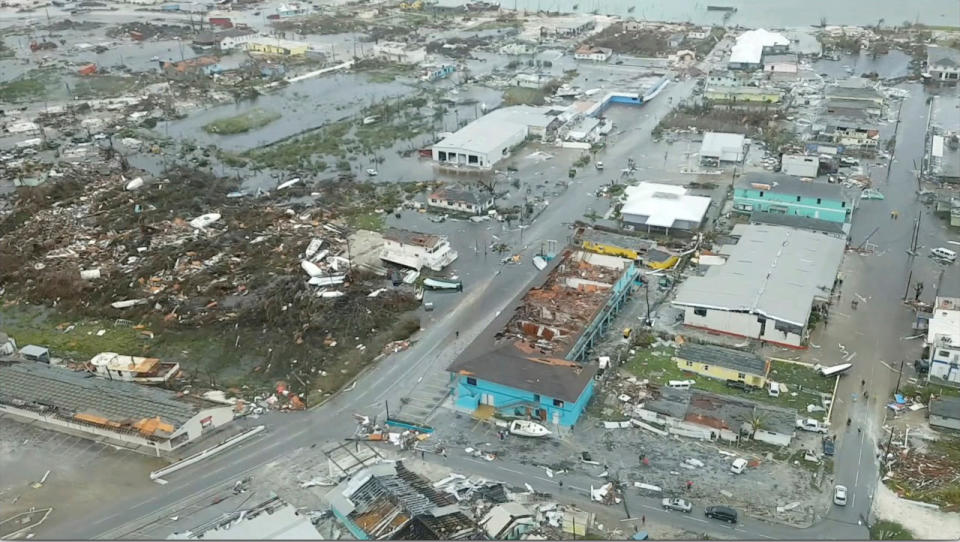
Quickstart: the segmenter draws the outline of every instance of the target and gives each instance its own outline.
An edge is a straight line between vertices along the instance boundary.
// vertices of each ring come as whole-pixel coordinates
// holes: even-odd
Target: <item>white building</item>
[[[929,324],[926,342],[929,349],[929,357],[930,365],[928,380],[938,380],[960,384],[960,298],[948,297],[937,297]]]
[[[746,154],[746,137],[742,134],[707,132],[704,136],[699,153],[701,164],[709,166],[718,166],[724,162],[741,163]]]
[[[792,175],[798,177],[806,177],[813,178],[817,177],[819,170],[819,157],[815,156],[804,155],[784,154],[781,159],[781,172],[788,175]]]
[[[511,149],[523,143],[528,135],[541,136],[559,122],[549,107],[514,106],[497,109],[479,118],[432,146],[433,160],[442,166],[465,167],[484,169],[490,169],[498,162],[509,155]]]
[[[957,84],[960,79],[960,52],[948,47],[934,46],[928,46],[927,51],[927,65],[926,74],[929,74],[929,79],[933,82],[943,84]]]
[[[613,54],[612,49],[601,47],[596,47],[587,45],[583,45],[575,51],[574,56],[576,60],[583,60],[599,62],[605,62],[609,60]]]
[[[401,229],[390,228],[383,235],[384,244],[380,253],[380,258],[385,261],[412,268],[418,271],[425,267],[434,271],[440,271],[457,259],[458,255],[457,251],[452,249],[446,237],[442,236],[415,232]]]
[[[0,413],[35,421],[46,428],[85,434],[96,440],[106,440],[121,446],[134,447],[157,452],[171,451],[197,439],[234,419],[234,407],[208,401],[188,395],[180,396],[175,392],[134,383],[93,378],[89,374],[35,362],[5,362],[0,365]]]
[[[427,56],[426,49],[421,46],[413,45],[401,42],[381,41],[374,46],[375,55],[400,64],[418,64],[425,61]]]
[[[705,275],[689,277],[679,287],[673,303],[684,311],[683,321],[685,325],[739,337],[752,338],[787,347],[802,348],[807,334],[807,326],[813,306],[829,300],[844,253],[845,240],[812,232],[780,226],[741,225],[734,226],[733,235],[740,238],[735,245],[722,247],[720,252],[728,256],[726,263],[710,267]]]
[[[98,353],[89,362],[94,368],[97,376],[111,380],[116,380],[141,383],[162,383],[168,381],[178,373],[180,367],[178,363],[172,362],[163,362],[156,358],[148,358],[131,356],[108,352]]]
[[[440,189],[429,195],[427,202],[428,206],[448,210],[476,215],[484,212],[491,208],[494,204],[494,199],[492,195],[486,194],[481,195],[471,191],[458,189]]]
[[[763,67],[763,56],[767,53],[782,53],[787,51],[791,41],[779,33],[770,32],[763,29],[757,29],[744,32],[738,37],[735,44],[731,49],[731,53],[728,64],[729,69],[740,69],[744,70],[759,69]]]
[[[644,182],[638,185],[627,187],[624,192],[621,218],[624,226],[649,231],[654,229],[668,231],[673,230],[694,230],[700,227],[711,202],[709,197],[687,195],[687,189],[681,186]]]

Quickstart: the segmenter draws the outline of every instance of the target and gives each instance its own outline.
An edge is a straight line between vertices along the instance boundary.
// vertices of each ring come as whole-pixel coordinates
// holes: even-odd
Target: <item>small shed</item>
[[[929,406],[929,422],[931,426],[956,430],[960,430],[960,398],[941,396],[939,399],[931,399]]]
[[[49,351],[47,348],[34,345],[25,345],[20,351],[20,353],[26,360],[48,363],[50,362]]]

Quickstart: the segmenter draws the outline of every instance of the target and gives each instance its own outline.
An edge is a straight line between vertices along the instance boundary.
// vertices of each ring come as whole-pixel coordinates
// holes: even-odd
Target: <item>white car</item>
[[[376,176],[378,175],[378,171],[374,169],[370,168],[372,169],[367,169],[366,172],[369,176]]]
[[[843,506],[847,505],[847,488],[842,485],[835,486],[835,491],[833,500],[836,505]]]
[[[828,429],[817,420],[812,418],[805,419],[797,419],[796,424],[797,428],[807,431],[821,433],[827,433]]]
[[[737,458],[732,463],[730,471],[735,474],[742,474],[747,466],[748,464],[747,460],[743,458]]]
[[[666,510],[673,510],[688,513],[692,512],[692,503],[680,498],[664,498],[662,501],[662,507]]]

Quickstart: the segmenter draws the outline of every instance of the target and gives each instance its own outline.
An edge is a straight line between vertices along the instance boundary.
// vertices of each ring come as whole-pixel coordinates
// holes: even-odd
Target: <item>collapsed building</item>
[[[599,366],[584,362],[594,344],[605,332],[631,292],[639,270],[632,261],[617,257],[569,249],[546,266],[538,284],[517,298],[448,369],[454,376],[454,403],[457,409],[469,412],[480,419],[488,419],[496,413],[514,417],[528,417],[560,427],[570,427],[576,423],[593,393],[593,382]]]
[[[234,407],[131,382],[106,380],[85,372],[77,372],[40,362],[22,362],[6,359],[0,361],[0,412],[35,421],[47,428],[58,430],[70,430],[126,447],[156,453],[172,451],[234,420]]]

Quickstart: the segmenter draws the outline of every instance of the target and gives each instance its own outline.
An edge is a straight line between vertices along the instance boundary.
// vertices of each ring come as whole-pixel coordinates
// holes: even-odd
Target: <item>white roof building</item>
[[[709,197],[687,195],[687,189],[682,186],[643,182],[636,186],[626,187],[624,195],[625,201],[620,213],[624,223],[635,228],[653,228],[693,230],[699,227],[711,202]]]
[[[542,135],[557,117],[551,114],[552,109],[548,107],[514,106],[495,110],[477,119],[454,133],[449,135],[432,147],[433,159],[441,165],[457,167],[471,167],[489,169],[500,160],[509,155],[510,149],[522,143],[528,135]]]
[[[709,132],[704,135],[699,154],[701,162],[708,161],[716,162],[716,166],[720,162],[741,162],[745,156],[745,145],[746,139],[743,134]]]
[[[757,29],[745,32],[739,36],[731,50],[729,64],[741,66],[747,65],[760,66],[765,49],[778,46],[787,48],[791,41],[779,33],[770,32],[764,29]]]

